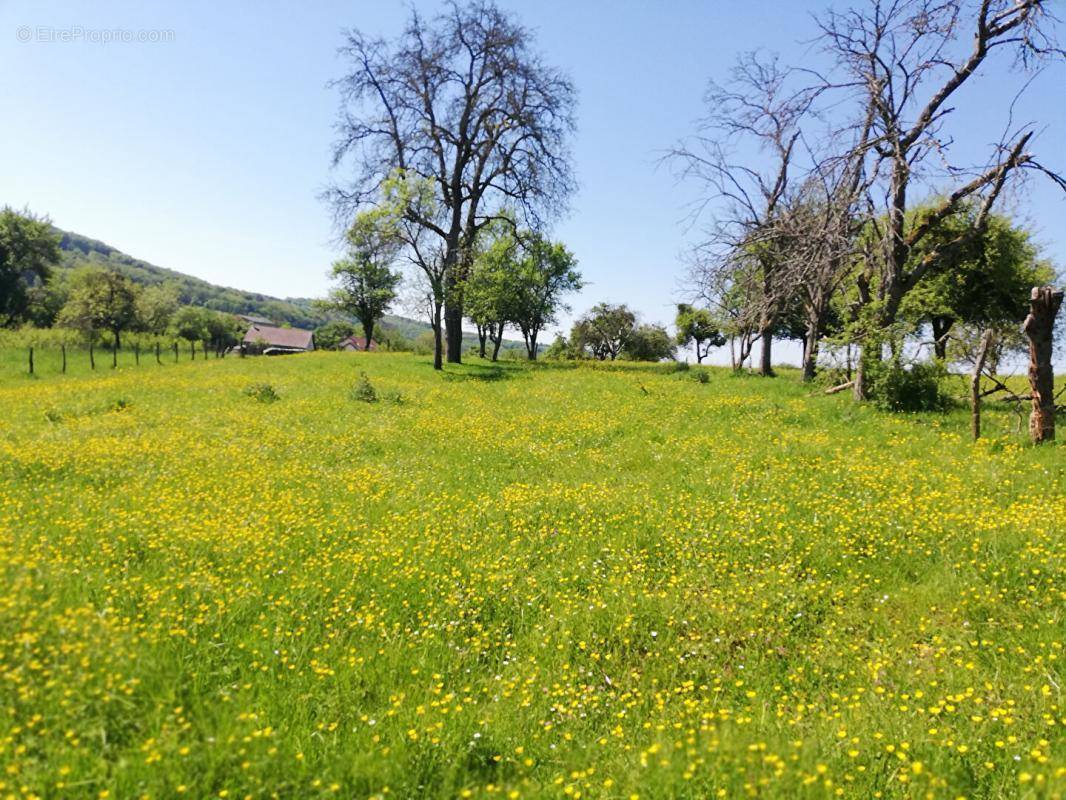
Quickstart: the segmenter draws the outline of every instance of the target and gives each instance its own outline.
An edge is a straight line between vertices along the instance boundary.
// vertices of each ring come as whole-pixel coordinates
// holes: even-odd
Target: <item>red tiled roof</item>
[[[250,326],[243,339],[245,344],[255,344],[263,341],[269,346],[309,350],[313,349],[313,331],[295,328],[283,328],[256,324]]]

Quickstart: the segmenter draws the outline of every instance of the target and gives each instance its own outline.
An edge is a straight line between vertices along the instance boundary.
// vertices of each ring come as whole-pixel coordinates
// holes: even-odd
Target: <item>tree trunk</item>
[[[482,360],[486,358],[486,352],[487,334],[488,326],[477,324],[477,332],[479,343],[479,356]]]
[[[821,315],[813,309],[808,315],[806,334],[804,342],[803,363],[803,369],[802,378],[804,382],[811,382],[815,378],[817,366],[817,355],[819,340],[819,334],[822,327]]]
[[[524,336],[526,343],[528,360],[535,361],[537,357],[537,331],[532,331]]]
[[[362,325],[364,332],[365,341],[364,342],[364,351],[369,351],[371,344],[374,327],[374,323],[371,319],[370,321],[364,321]]]
[[[446,303],[444,312],[447,347],[446,359],[448,363],[461,363],[462,339],[462,306],[453,299]]]
[[[772,366],[772,331],[768,329],[762,332],[761,337],[761,346],[760,375],[767,377],[774,377],[774,372]]]
[[[867,345],[860,345],[859,347],[855,365],[853,382],[852,386],[854,399],[859,402],[867,400],[866,371]]]
[[[991,344],[995,334],[991,329],[986,331],[982,337],[979,349],[977,353],[971,378],[971,422],[972,436],[975,441],[980,438],[981,426],[981,376]]]
[[[496,329],[496,338],[493,340],[494,344],[491,361],[496,363],[502,344],[504,328],[504,324],[500,322]]]
[[[443,345],[442,336],[442,322],[441,303],[435,300],[433,304],[433,319],[434,347],[434,369],[439,370],[443,369],[442,358]]]
[[[1023,329],[1029,340],[1030,363],[1028,373],[1031,386],[1032,408],[1029,424],[1030,436],[1035,444],[1053,441],[1055,437],[1055,423],[1056,407],[1054,395],[1054,375],[1052,363],[1053,334],[1055,318],[1062,304],[1064,293],[1049,286],[1033,288],[1031,293],[1030,312],[1024,323]]]

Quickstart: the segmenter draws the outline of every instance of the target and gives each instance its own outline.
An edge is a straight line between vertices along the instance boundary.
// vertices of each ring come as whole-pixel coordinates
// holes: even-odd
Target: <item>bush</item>
[[[378,399],[377,392],[371,383],[366,373],[362,372],[359,380],[351,390],[351,398],[357,401],[369,403],[375,403]]]
[[[899,362],[888,362],[867,370],[872,399],[879,408],[895,412],[925,412],[946,410],[950,400],[940,387],[946,375],[945,367],[937,362],[923,362],[914,364],[907,368]]]
[[[705,370],[699,370],[694,374],[695,379],[701,384],[705,384],[709,383],[710,377],[709,373]]]
[[[247,386],[244,390],[244,394],[255,399],[257,401],[263,403],[272,403],[280,399],[280,397],[272,385],[268,383],[257,383]]]

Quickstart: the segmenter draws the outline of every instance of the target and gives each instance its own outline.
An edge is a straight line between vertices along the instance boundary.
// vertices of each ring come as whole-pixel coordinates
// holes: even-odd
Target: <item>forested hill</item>
[[[73,269],[83,266],[94,266],[118,271],[138,283],[148,285],[170,282],[178,286],[182,303],[235,314],[254,314],[298,327],[314,328],[325,323],[331,317],[314,308],[310,298],[293,298],[281,299],[267,295],[216,285],[202,279],[135,258],[103,242],[75,233],[56,228],[61,237],[62,260],[59,267],[63,269]],[[386,316],[385,320],[411,339],[429,328],[429,324],[400,317]]]

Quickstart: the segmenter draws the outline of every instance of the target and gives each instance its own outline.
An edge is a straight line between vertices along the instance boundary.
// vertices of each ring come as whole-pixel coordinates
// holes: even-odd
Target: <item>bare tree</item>
[[[773,228],[795,177],[801,122],[818,94],[817,89],[793,88],[795,71],[781,66],[776,57],[750,53],[739,58],[725,87],[712,82],[704,100],[709,111],[696,135],[673,149],[667,157],[679,166],[679,178],[692,178],[702,183],[705,192],[693,210],[696,218],[709,211],[714,220],[700,248],[704,255],[702,262],[718,272],[738,263],[738,255],[743,253],[745,262],[753,259],[759,268],[759,292],[748,299],[755,305],[745,312],[757,314],[756,333],[762,344],[760,373],[772,375],[772,340],[777,321],[787,302],[790,289],[780,279],[781,255]]]
[[[544,64],[531,48],[532,34],[489,0],[474,0],[465,6],[452,1],[443,14],[429,22],[413,11],[405,32],[392,45],[352,30],[340,52],[350,63],[349,73],[334,83],[341,90],[342,102],[334,164],[349,169],[352,179],[328,192],[338,214],[345,222],[357,208],[377,204],[383,184],[398,174],[426,181],[432,188],[440,214],[427,218],[415,207],[404,209],[406,219],[436,239],[442,258],[444,316],[447,324],[447,361],[460,362],[462,345],[463,287],[477,231],[495,219],[513,219],[538,228],[543,217],[560,211],[573,188],[567,140],[573,129],[574,90],[567,76]],[[501,214],[504,205],[514,213]]]
[[[1010,177],[1022,169],[1040,169],[1066,189],[1063,179],[1045,170],[1028,150],[1034,131],[1026,126],[1012,131],[1009,126],[985,164],[968,168],[950,162],[950,139],[942,130],[957,91],[977,77],[979,68],[998,52],[1011,53],[1023,63],[1037,57],[1062,55],[1049,36],[1054,21],[1044,0],[883,0],[876,0],[848,10],[827,12],[821,23],[823,42],[846,76],[837,85],[857,91],[864,117],[873,128],[859,155],[867,161],[869,220],[880,246],[858,276],[857,332],[864,343],[853,387],[857,398],[866,397],[865,364],[880,355],[879,331],[894,323],[903,296],[920,281],[948,248],[961,245],[979,230]],[[927,252],[918,263],[911,263],[911,252],[936,225],[969,198],[979,206],[972,231]],[[954,186],[930,213],[909,225],[906,216],[913,186],[939,166],[938,178]]]

